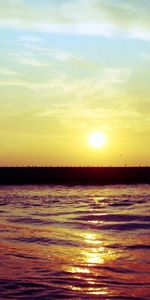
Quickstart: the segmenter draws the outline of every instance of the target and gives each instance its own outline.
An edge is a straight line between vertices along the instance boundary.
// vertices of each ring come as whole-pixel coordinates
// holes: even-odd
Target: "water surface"
[[[150,299],[150,210],[150,185],[120,186],[92,187],[39,186],[0,186],[0,299],[120,299]]]

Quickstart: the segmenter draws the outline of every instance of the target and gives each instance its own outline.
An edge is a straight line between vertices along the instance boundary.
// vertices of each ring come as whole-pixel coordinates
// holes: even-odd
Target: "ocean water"
[[[150,299],[150,185],[143,185],[127,186],[120,185],[116,186],[77,187],[57,186],[0,186],[0,299],[101,299]]]

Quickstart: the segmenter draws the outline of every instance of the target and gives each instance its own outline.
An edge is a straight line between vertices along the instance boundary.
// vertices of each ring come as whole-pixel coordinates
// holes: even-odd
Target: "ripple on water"
[[[150,273],[148,267],[150,263],[149,253],[150,245],[149,235],[150,227],[150,186],[146,185],[132,186],[125,186],[94,187],[22,186],[0,187],[0,203],[1,207],[0,214],[0,241],[1,245],[0,250],[1,265],[0,280],[0,299],[108,299],[136,299],[148,300],[150,293]]]

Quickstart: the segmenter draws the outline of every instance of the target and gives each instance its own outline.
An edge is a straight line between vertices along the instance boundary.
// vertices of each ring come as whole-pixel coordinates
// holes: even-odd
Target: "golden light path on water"
[[[68,272],[69,270],[73,274],[75,279],[83,280],[85,282],[82,287],[75,286],[71,286],[71,289],[74,290],[90,294],[97,295],[105,295],[109,294],[109,291],[107,287],[101,286],[100,285],[98,281],[99,277],[99,266],[104,265],[107,261],[116,259],[116,256],[115,251],[109,250],[104,247],[102,240],[100,240],[100,236],[95,233],[87,232],[83,232],[82,237],[82,238],[86,244],[85,250],[81,251],[81,257],[80,266],[72,266],[68,268]],[[96,272],[96,268],[98,269],[97,274]]]
[[[106,245],[110,242],[104,237],[104,233],[97,232],[97,231],[93,232],[93,230],[89,231],[82,231],[79,238],[83,241],[85,245],[77,257],[76,256],[77,261],[74,261],[74,265],[68,267],[67,271],[72,273],[75,280],[77,279],[80,285],[71,285],[70,287],[73,291],[77,291],[84,294],[99,296],[106,296],[110,294],[109,288],[100,283],[100,276],[104,276],[104,272],[101,268],[106,264],[110,264],[118,258],[119,254],[113,249],[110,250]],[[103,201],[105,198],[101,196],[97,196],[90,198],[94,206],[90,208],[91,213],[97,217],[101,215],[95,211],[95,205],[98,205],[99,201],[103,207]],[[92,225],[104,224],[104,222],[99,220],[93,220],[91,219],[86,222]]]

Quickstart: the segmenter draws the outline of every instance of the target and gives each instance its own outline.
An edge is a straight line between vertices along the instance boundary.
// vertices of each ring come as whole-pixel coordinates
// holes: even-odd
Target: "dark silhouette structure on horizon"
[[[0,185],[16,184],[20,185],[23,184],[57,184],[61,185],[65,184],[70,185],[88,185],[123,184],[135,184],[146,183],[150,184],[150,167],[0,167]]]

